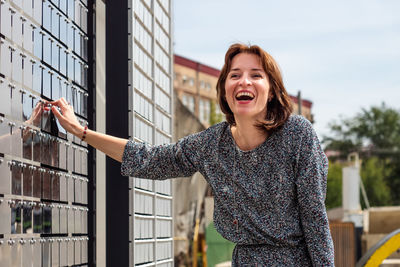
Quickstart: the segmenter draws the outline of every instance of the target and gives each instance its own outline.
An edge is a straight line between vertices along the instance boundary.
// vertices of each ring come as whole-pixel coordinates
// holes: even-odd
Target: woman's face
[[[260,59],[257,55],[245,53],[240,53],[233,58],[230,70],[226,79],[225,86],[226,100],[230,108],[234,115],[236,122],[241,119],[261,120],[264,119],[267,111],[266,106],[268,99],[270,86],[267,75],[260,63]]]

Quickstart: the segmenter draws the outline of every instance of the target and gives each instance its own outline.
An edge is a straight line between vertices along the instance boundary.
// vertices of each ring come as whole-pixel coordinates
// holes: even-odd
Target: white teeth
[[[248,92],[240,92],[235,96],[238,98],[242,96],[248,96],[252,98],[254,98],[254,95],[252,93]]]

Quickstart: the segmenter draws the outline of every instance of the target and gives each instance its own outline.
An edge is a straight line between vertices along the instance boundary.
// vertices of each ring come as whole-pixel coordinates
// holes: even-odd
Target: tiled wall
[[[130,35],[129,68],[130,116],[130,137],[139,142],[146,142],[154,145],[172,142],[172,79],[171,18],[171,0],[131,0],[130,4],[129,17],[130,21],[129,28]],[[157,181],[135,178],[130,179],[130,232],[131,252],[130,261],[132,266],[145,264],[147,266],[173,266],[172,201],[171,180]]]

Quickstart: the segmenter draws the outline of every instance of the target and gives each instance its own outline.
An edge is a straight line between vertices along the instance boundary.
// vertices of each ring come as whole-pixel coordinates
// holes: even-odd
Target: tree
[[[329,166],[327,180],[327,191],[325,205],[326,203],[326,208],[329,209],[338,207],[342,206],[342,164],[338,162],[329,162]]]
[[[332,135],[322,137],[326,150],[332,150],[340,152],[339,159],[346,159],[349,153],[355,151],[359,153],[364,162],[361,171],[368,197],[371,198],[372,205],[400,205],[400,111],[389,107],[382,103],[381,106],[374,106],[368,109],[362,109],[362,111],[352,118],[341,118],[339,122],[334,122],[329,125]]]

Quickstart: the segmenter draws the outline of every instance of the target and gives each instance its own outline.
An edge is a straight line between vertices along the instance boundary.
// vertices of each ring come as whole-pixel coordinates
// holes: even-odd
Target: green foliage
[[[331,132],[331,136],[324,136],[323,141],[326,150],[332,150],[340,152],[338,159],[346,159],[349,153],[355,151],[359,153],[363,161],[361,173],[371,206],[392,205],[400,205],[400,111],[387,107],[384,103],[379,106],[374,106],[368,109],[362,109],[362,111],[352,118],[340,118],[340,122],[334,122],[329,125]]]
[[[362,165],[361,172],[361,177],[365,187],[369,202],[371,206],[381,206],[388,205],[392,204],[391,197],[391,192],[390,188],[387,183],[389,177],[392,171],[389,164],[383,160],[382,160],[377,157],[371,157],[364,161]],[[362,204],[365,208],[365,203],[362,202]]]
[[[217,107],[215,101],[210,101],[210,125],[213,125],[220,122],[224,120],[224,118],[223,114],[219,113],[217,113]]]
[[[329,166],[327,180],[327,190],[326,199],[325,203],[328,210],[329,209],[339,207],[342,205],[342,169],[343,165],[338,162],[329,162]]]

